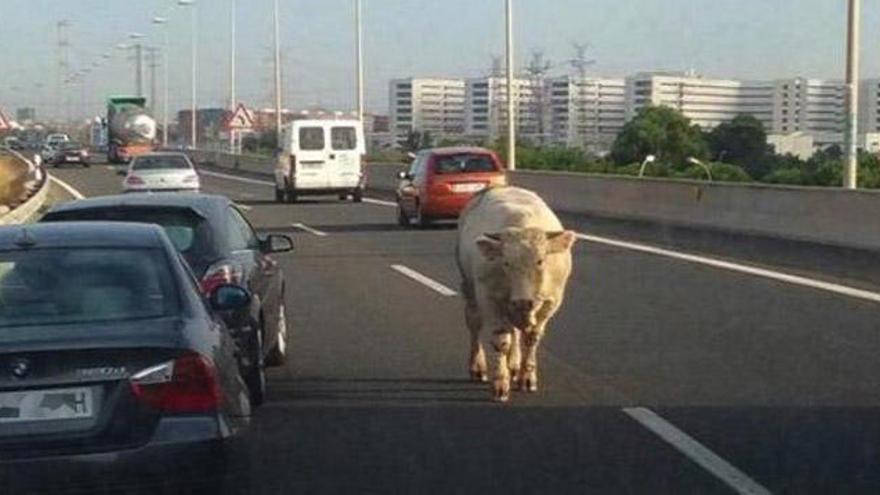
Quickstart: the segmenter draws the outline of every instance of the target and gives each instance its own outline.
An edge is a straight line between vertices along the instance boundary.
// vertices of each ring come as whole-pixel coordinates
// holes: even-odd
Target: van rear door
[[[361,185],[362,175],[361,157],[363,153],[363,136],[359,126],[354,123],[333,123],[330,127],[331,160],[335,163],[334,172],[330,178],[331,187],[338,188],[354,189]]]
[[[319,124],[305,124],[294,129],[296,133],[294,137],[296,146],[293,152],[296,162],[296,166],[295,189],[324,189],[330,187],[330,182],[327,168],[331,168],[332,162],[330,158],[331,153],[329,146],[326,126]]]

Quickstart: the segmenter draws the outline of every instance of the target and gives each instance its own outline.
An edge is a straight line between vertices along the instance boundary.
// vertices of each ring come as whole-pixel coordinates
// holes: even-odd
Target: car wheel
[[[352,198],[353,202],[358,203],[364,202],[363,201],[363,189],[358,188],[354,190],[352,194]]]
[[[286,314],[286,308],[283,302],[279,308],[277,331],[278,340],[276,345],[270,352],[265,360],[266,366],[276,367],[285,365],[287,359],[287,354],[286,350],[287,346],[288,328]]]
[[[338,198],[340,201],[344,201],[348,199],[348,194],[340,194],[339,193]]]
[[[432,219],[424,214],[420,205],[417,205],[417,210],[415,222],[418,227],[424,229],[430,227],[432,223]]]
[[[244,380],[248,388],[251,405],[255,407],[262,405],[265,399],[266,387],[266,380],[265,365],[262,354],[262,347],[263,343],[262,334],[262,328],[257,327],[253,330],[249,345],[247,346],[248,360],[248,366],[244,374]]]
[[[293,191],[287,191],[286,196],[286,202],[289,203],[296,203],[298,199],[297,194]]]
[[[284,203],[286,199],[284,190],[276,188],[275,191],[275,201],[279,203]]]
[[[83,162],[85,163],[82,164],[83,168],[89,168],[91,164]]]
[[[399,203],[397,208],[398,212],[398,218],[397,216],[398,225],[402,227],[410,227],[410,221],[400,204]]]

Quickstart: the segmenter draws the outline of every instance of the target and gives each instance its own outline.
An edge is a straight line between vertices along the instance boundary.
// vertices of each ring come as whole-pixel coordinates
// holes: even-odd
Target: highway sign
[[[254,118],[252,112],[246,108],[243,104],[240,103],[229,119],[226,124],[227,129],[232,130],[248,130],[253,128],[254,122]]]

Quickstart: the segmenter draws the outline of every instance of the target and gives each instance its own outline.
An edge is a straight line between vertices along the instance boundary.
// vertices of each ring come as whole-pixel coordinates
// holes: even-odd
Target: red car
[[[498,186],[507,184],[505,168],[497,154],[487,149],[459,147],[461,148],[439,148],[424,150],[417,154],[408,172],[399,173],[400,182],[396,194],[398,209],[398,221],[401,226],[408,226],[414,223],[422,228],[435,220],[448,219],[457,219],[463,209],[474,194],[490,186]]]

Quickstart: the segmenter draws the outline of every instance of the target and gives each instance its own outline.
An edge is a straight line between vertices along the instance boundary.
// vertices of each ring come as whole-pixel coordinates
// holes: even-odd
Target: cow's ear
[[[577,238],[574,232],[569,230],[557,232],[547,232],[548,248],[548,253],[561,253],[570,250]]]
[[[476,239],[476,244],[483,256],[489,260],[494,260],[498,258],[502,255],[502,244],[500,235],[494,234],[485,234]]]

